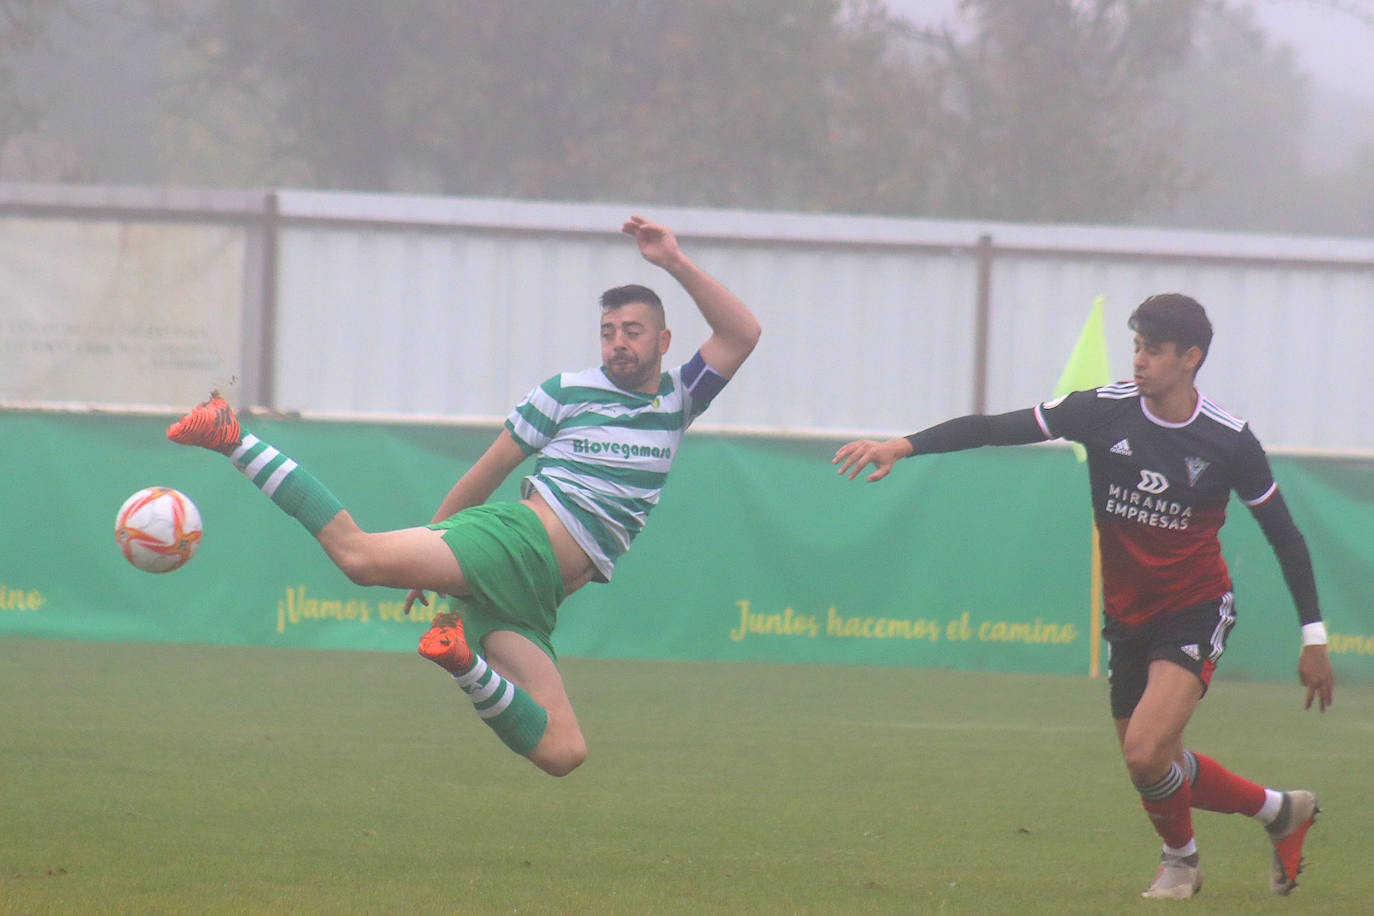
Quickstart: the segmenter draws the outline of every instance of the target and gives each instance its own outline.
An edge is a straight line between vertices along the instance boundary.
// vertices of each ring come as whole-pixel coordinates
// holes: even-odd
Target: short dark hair
[[[600,306],[603,311],[616,309],[634,303],[642,303],[648,306],[657,318],[660,329],[667,327],[664,309],[661,299],[651,288],[637,284],[628,284],[606,290],[600,297]]]
[[[1173,343],[1180,353],[1196,345],[1201,351],[1200,367],[1207,355],[1213,335],[1213,329],[1204,309],[1194,298],[1179,293],[1164,293],[1149,296],[1133,311],[1128,321],[1128,327],[1150,343]]]

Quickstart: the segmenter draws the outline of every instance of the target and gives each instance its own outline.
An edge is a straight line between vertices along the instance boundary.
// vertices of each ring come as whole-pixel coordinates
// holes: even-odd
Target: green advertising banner
[[[588,585],[563,604],[555,643],[563,656],[697,659],[1089,674],[1095,633],[1090,615],[1091,528],[1085,466],[1058,445],[984,450],[909,461],[878,485],[839,479],[829,461],[840,441],[694,432],[688,436],[657,509],[609,585]],[[355,586],[333,567],[302,526],[284,515],[222,456],[170,444],[162,434],[172,415],[1,411],[0,634],[86,640],[154,641],[412,651],[432,611],[404,617],[401,591]],[[450,486],[490,443],[498,426],[346,422],[253,416],[245,424],[326,482],[365,529],[380,530],[425,523]],[[1374,460],[1278,457],[1274,468],[1313,553],[1339,679],[1374,680],[1374,613],[1363,591],[1374,573]],[[1293,679],[1298,646],[1297,622],[1274,556],[1248,513],[1235,502],[1223,538],[1236,586],[1239,621],[1222,666],[1229,675]],[[170,574],[148,575],[127,564],[114,543],[114,514],[129,494],[153,484],[177,488],[196,502],[205,523],[202,545],[190,564]],[[525,465],[493,497],[513,500]]]

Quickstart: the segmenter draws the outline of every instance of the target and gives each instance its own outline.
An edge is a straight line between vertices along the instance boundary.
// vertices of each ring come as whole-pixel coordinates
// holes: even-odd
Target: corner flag
[[[1099,295],[1094,300],[1088,317],[1071,352],[1053,393],[1057,397],[1079,390],[1088,390],[1112,383],[1114,379],[1110,372],[1103,318],[1104,297]],[[1086,453],[1082,446],[1076,442],[1071,445],[1079,462],[1086,461]]]
[[[1054,391],[1056,397],[1078,390],[1091,389],[1112,383],[1114,379],[1110,372],[1103,320],[1104,296],[1097,296],[1093,302],[1090,313],[1072,350]]]
[[[1093,302],[1089,315],[1071,352],[1054,392],[1055,398],[1073,391],[1093,389],[1114,382],[1109,366],[1103,318],[1104,297],[1099,295]],[[1090,583],[1090,677],[1098,678],[1100,667],[1100,642],[1097,636],[1101,626],[1101,564],[1099,535],[1095,521],[1092,530],[1092,559]],[[1086,451],[1080,443],[1072,442],[1072,447],[1079,463],[1086,461]]]

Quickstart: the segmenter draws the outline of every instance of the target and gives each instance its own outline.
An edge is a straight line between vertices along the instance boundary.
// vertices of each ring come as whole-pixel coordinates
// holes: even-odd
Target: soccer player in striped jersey
[[[1183,730],[1206,691],[1235,619],[1231,582],[1218,539],[1232,489],[1251,511],[1274,550],[1297,609],[1302,645],[1297,665],[1309,709],[1316,698],[1322,711],[1331,703],[1334,683],[1310,556],[1273,477],[1265,453],[1249,426],[1197,391],[1194,378],[1210,347],[1213,330],[1202,306],[1188,296],[1172,293],[1149,297],[1135,309],[1128,324],[1135,333],[1134,379],[1000,415],[959,417],[905,437],[884,441],[859,440],[841,446],[833,460],[851,480],[872,464],[869,482],[883,479],[899,458],[985,446],[1027,444],[1061,437],[1082,443],[1087,452],[1092,503],[1100,538],[1111,707],[1128,773],[1163,844],[1161,863],[1146,897],[1188,898],[1201,889],[1202,876],[1189,808],[1249,815],[1265,826],[1271,845],[1270,892],[1286,895],[1296,885],[1305,835],[1319,809],[1314,794],[1304,790],[1280,792],[1242,778],[1184,745]]]
[[[643,257],[672,276],[690,294],[712,333],[685,363],[664,371],[662,361],[671,340],[660,298],[644,285],[615,287],[601,296],[601,367],[557,375],[533,389],[511,414],[497,439],[447,493],[429,525],[387,532],[364,532],[327,488],[296,463],[241,428],[228,405],[217,394],[168,429],[169,439],[222,452],[281,508],[301,522],[353,583],[408,589],[406,612],[429,591],[454,599],[457,609],[436,615],[420,642],[419,653],[447,670],[484,720],[510,748],[553,776],[567,775],[584,761],[587,747],[557,667],[552,635],[560,602],[590,581],[606,582],[654,507],[688,425],[703,412],[753,350],[761,333],[757,318],[738,298],[684,255],[670,229],[633,215],[621,229],[635,240]],[[517,502],[487,504],[491,493],[530,455],[537,459]]]

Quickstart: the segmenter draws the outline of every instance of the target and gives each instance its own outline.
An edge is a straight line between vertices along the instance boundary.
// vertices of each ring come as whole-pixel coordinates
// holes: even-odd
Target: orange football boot
[[[462,620],[458,613],[450,611],[436,616],[431,627],[421,638],[418,653],[456,675],[471,669],[474,661],[474,654],[465,639]]]
[[[180,444],[199,446],[229,455],[242,439],[242,429],[228,404],[216,391],[212,391],[209,399],[196,406],[192,411],[168,428],[166,434],[169,439]]]
[[[1303,870],[1302,850],[1305,837],[1321,809],[1314,794],[1303,789],[1284,793],[1284,799],[1280,813],[1273,824],[1266,828],[1273,847],[1270,881],[1271,894],[1286,895],[1297,885],[1298,874]]]

